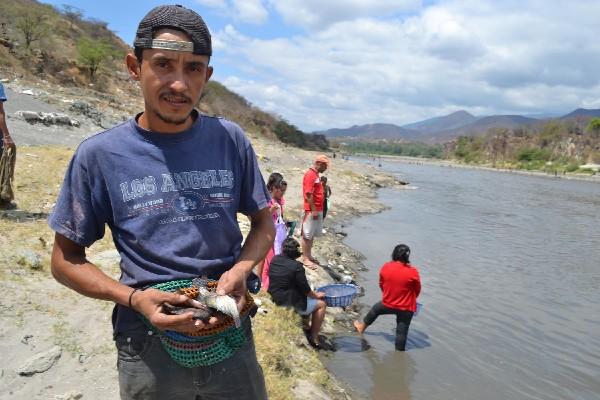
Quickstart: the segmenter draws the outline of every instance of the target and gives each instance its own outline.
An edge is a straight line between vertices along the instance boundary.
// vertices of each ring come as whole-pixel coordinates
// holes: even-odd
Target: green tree
[[[109,57],[113,53],[113,49],[111,45],[105,41],[92,39],[83,37],[79,40],[77,44],[79,55],[79,61],[84,67],[88,69],[90,78],[93,81],[102,62]]]
[[[77,7],[71,5],[65,4],[64,3],[61,7],[61,11],[62,13],[69,22],[70,24],[70,28],[72,28],[76,23],[80,22],[83,16],[83,10]]]
[[[36,10],[30,10],[25,12],[22,16],[17,19],[16,24],[17,29],[23,34],[25,45],[25,49],[29,50],[33,42],[40,40],[47,31],[47,26],[45,22],[45,16],[40,12]]]
[[[587,129],[588,132],[594,137],[600,137],[600,118],[595,117],[597,118],[592,118],[588,124]]]

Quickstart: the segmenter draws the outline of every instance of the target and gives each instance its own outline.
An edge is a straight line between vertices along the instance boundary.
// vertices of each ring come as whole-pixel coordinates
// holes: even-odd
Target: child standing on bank
[[[284,195],[287,188],[287,183],[280,173],[274,172],[269,177],[267,184],[267,188],[271,195],[271,199],[269,203],[269,208],[272,215],[276,231],[274,243],[262,263],[258,265],[257,274],[261,279],[261,289],[267,292],[269,284],[269,268],[271,260],[274,256],[281,254],[281,246],[287,235],[287,227],[283,215],[283,207],[285,203]]]

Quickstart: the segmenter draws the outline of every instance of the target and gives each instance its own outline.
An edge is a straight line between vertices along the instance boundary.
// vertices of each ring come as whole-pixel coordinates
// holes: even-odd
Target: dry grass
[[[268,311],[266,315],[258,314],[253,321],[256,346],[259,361],[263,368],[270,399],[294,399],[291,389],[298,379],[304,379],[322,387],[326,392],[331,390],[334,385],[327,372],[318,358],[316,352],[304,346],[305,341],[301,326],[301,321],[298,314],[289,309],[278,307],[271,302],[268,295],[260,295],[259,297]]]

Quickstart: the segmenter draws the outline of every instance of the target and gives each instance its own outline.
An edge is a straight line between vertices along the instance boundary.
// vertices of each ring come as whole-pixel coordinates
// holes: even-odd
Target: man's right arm
[[[134,289],[122,284],[108,276],[86,258],[86,248],[57,233],[55,239],[51,261],[51,268],[52,274],[57,281],[83,295],[93,298],[112,301],[128,307],[130,299],[132,308],[142,314],[155,326],[160,329],[168,329],[186,332],[196,331],[198,327],[193,319],[191,313],[172,316],[162,313],[162,303],[167,302],[174,304],[182,304],[187,302],[188,298],[183,295],[150,289],[133,293]]]
[[[311,211],[312,218],[314,219],[318,219],[318,213],[316,210],[316,208],[314,202],[314,197],[312,193],[308,192],[304,194],[305,195]]]
[[[4,145],[7,146],[14,146],[14,142],[11,137],[6,123],[6,119],[4,107],[3,102],[0,101],[0,130],[2,134],[2,140],[4,141]]]

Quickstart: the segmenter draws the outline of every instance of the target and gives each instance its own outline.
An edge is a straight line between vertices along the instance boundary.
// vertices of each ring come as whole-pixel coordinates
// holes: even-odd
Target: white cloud
[[[236,16],[238,19],[247,23],[257,24],[261,24],[265,22],[268,18],[268,12],[260,0],[233,0],[232,4],[237,13]]]
[[[204,6],[211,8],[224,9],[226,9],[227,5],[227,1],[225,0],[196,0],[197,3]]]
[[[196,2],[204,6],[215,9],[222,14],[231,18],[236,21],[257,25],[260,25],[266,22],[268,18],[268,11],[261,0],[196,0]]]
[[[235,58],[237,66],[244,65],[239,76],[218,77],[232,89],[247,97],[251,102],[283,116],[304,130],[322,129],[375,122],[406,123],[462,109],[478,114],[500,113],[567,112],[578,106],[600,106],[600,75],[597,71],[600,60],[600,27],[595,19],[600,13],[600,2],[574,1],[554,1],[551,8],[546,1],[443,1],[410,16],[389,16],[404,6],[411,6],[413,2],[321,1],[324,11],[317,13],[316,1],[285,0],[271,4],[285,16],[288,8],[297,7],[296,19],[306,26],[313,24],[324,28],[302,35],[265,40],[241,34],[232,25],[215,35],[222,48],[216,57]],[[329,10],[347,3],[345,16],[335,19]],[[367,16],[360,13],[368,2],[374,10]]]
[[[330,25],[337,22],[375,16],[381,17],[401,13],[412,12],[417,11],[420,7],[421,1],[415,0],[269,0],[270,5],[277,11],[288,24],[308,28],[315,28],[319,29]]]

